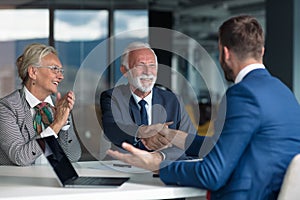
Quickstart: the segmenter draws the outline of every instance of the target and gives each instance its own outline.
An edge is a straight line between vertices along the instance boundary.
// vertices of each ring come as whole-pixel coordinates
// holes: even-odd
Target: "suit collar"
[[[131,116],[133,120],[136,124],[141,124],[141,120],[139,108],[136,101],[135,100],[132,95],[130,95],[129,104],[129,111]]]
[[[161,89],[154,87],[153,89],[152,106],[152,122],[153,124],[166,122],[167,117],[166,104],[166,98],[163,98],[162,93],[164,92],[166,92]]]
[[[114,89],[118,91],[113,91],[113,96],[116,96],[117,98],[125,98],[124,100],[128,106],[128,111],[133,121],[137,124],[138,124],[141,122],[138,105],[137,104],[132,95],[132,93],[129,84],[125,84],[127,85],[121,85]],[[120,97],[118,97],[118,93],[121,94]]]
[[[33,123],[32,114],[30,108],[30,106],[26,100],[25,96],[24,87],[19,90],[19,93],[20,99],[23,109],[24,107],[25,116],[24,121],[24,125],[28,131],[31,139],[32,138],[35,137],[36,133],[33,127]]]
[[[163,100],[159,92],[160,89],[159,89],[155,87],[153,89],[152,103],[153,105],[156,104],[162,104],[163,102]]]
[[[265,75],[270,76],[270,74],[267,69],[256,69],[254,70],[253,70],[246,75],[243,79],[244,80],[248,77],[259,75]]]
[[[23,86],[19,91],[21,103],[23,108],[24,108],[25,113],[26,112],[30,111],[30,106],[26,100],[26,97],[24,89],[25,86]]]

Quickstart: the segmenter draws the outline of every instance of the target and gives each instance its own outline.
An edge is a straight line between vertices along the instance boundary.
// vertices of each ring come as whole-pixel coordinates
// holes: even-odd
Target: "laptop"
[[[120,186],[130,178],[128,177],[95,177],[79,176],[75,170],[75,169],[69,160],[67,156],[54,136],[47,136],[49,137],[39,138],[36,139],[39,145],[43,151],[43,153],[54,170],[55,173],[61,186],[66,187],[116,187]]]

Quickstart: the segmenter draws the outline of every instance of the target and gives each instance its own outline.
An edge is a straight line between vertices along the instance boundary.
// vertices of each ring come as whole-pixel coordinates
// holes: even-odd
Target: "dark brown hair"
[[[239,59],[242,60],[251,57],[257,59],[255,60],[260,60],[262,57],[262,49],[264,46],[264,35],[263,30],[261,26],[257,20],[253,17],[248,15],[242,15],[240,16],[232,17],[226,21],[220,26],[219,31],[219,40],[222,46],[226,46],[229,49],[235,52]]]

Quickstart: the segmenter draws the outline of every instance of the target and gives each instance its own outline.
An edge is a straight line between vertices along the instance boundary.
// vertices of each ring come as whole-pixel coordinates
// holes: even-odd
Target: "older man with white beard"
[[[113,148],[117,148],[121,150],[121,144],[125,142],[129,143],[140,149],[153,152],[153,154],[168,160],[187,159],[183,150],[171,145],[168,145],[168,141],[158,133],[161,128],[162,124],[171,128],[184,131],[195,135],[197,132],[186,111],[182,102],[175,94],[170,91],[161,89],[154,86],[156,81],[158,69],[157,57],[154,52],[147,43],[135,42],[130,44],[124,51],[122,58],[122,63],[120,69],[123,74],[128,80],[128,85],[120,85],[108,90],[102,92],[100,101],[102,116],[102,126],[107,137],[113,144]]]

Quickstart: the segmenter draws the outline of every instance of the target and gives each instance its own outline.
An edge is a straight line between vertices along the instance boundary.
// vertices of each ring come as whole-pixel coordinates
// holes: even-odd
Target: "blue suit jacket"
[[[251,72],[239,83],[228,89],[222,105],[223,111],[225,111],[223,106],[226,105],[225,120],[224,126],[222,126],[222,119],[217,119],[215,130],[221,132],[220,136],[211,152],[201,161],[189,162],[178,162],[170,163],[164,162],[163,164],[169,166],[160,170],[160,177],[167,184],[175,184],[189,186],[194,186],[206,189],[211,190],[211,199],[234,200],[240,200],[247,199],[251,200],[270,199],[276,199],[281,186],[284,175],[289,163],[294,155],[300,152],[300,108],[298,103],[291,91],[281,82],[277,79],[273,77],[264,69],[258,69]],[[187,154],[197,154],[204,139],[198,136],[186,150]]]
[[[135,136],[138,128],[141,121],[139,108],[132,96],[129,85],[121,85],[103,92],[102,92],[100,101],[102,116],[102,124],[105,134],[112,143],[119,147],[121,147],[122,142],[127,142],[139,148],[143,149],[143,146],[141,142],[136,143]],[[168,126],[173,129],[177,129],[191,133],[194,137],[197,132],[190,119],[182,103],[175,94],[169,91],[153,87],[152,108],[152,124],[170,122],[168,121],[173,121],[173,125]],[[177,147],[173,147],[162,150],[166,155],[168,159],[185,158],[184,152]],[[181,157],[182,154],[184,157]]]

